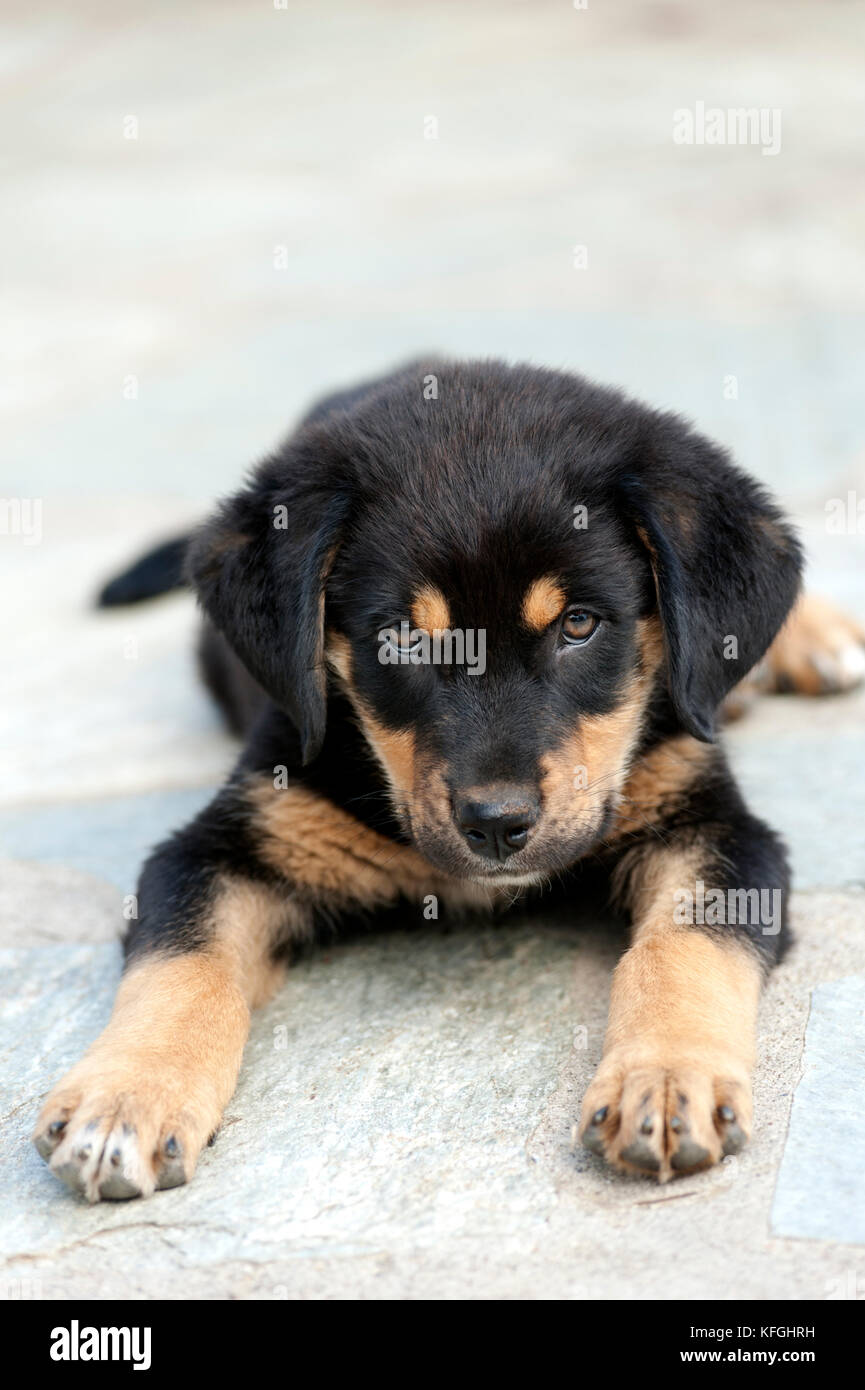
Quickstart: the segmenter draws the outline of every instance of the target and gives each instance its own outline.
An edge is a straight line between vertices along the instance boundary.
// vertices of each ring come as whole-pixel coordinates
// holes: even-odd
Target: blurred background
[[[865,293],[865,85],[862,81],[863,5],[839,0],[747,3],[532,0],[433,4],[163,0],[132,7],[96,0],[31,8],[6,1],[0,14],[3,79],[2,497],[40,500],[41,538],[2,536],[0,559],[13,598],[3,618],[11,698],[4,715],[15,756],[3,793],[9,803],[212,783],[234,755],[191,676],[192,603],[185,599],[97,619],[86,609],[96,585],[141,546],[198,519],[287,428],[317,394],[426,350],[491,355],[577,369],[687,414],[778,490],[806,533],[819,587],[861,611],[865,602],[862,536],[826,533],[826,502],[863,486],[862,370]],[[675,143],[674,113],[697,106],[778,111],[780,147]]]
[[[862,971],[865,696],[763,702],[728,738],[749,802],[783,832],[792,849],[799,944],[768,993],[757,1094],[762,1127],[737,1169],[716,1169],[667,1206],[569,1154],[567,1133],[600,1047],[614,943],[601,934],[567,943],[542,925],[454,939],[359,947],[298,972],[255,1031],[228,1142],[207,1152],[195,1185],[155,1198],[146,1222],[130,1208],[82,1214],[46,1173],[26,1141],[33,1100],[88,1043],[110,1009],[119,915],[147,849],[206,801],[238,752],[194,678],[194,601],[182,594],[128,611],[94,612],[93,593],[141,548],[198,520],[320,393],[427,351],[495,356],[579,370],[689,416],[781,495],[810,548],[811,586],[865,616],[865,432],[862,414],[865,288],[865,8],[856,0],[462,0],[276,0],[0,2],[2,174],[0,622],[0,937],[10,989],[3,1106],[17,1203],[0,1243],[53,1297],[93,1290],[129,1296],[325,1290],[537,1295],[539,1289],[595,1297],[822,1297],[852,1272],[848,1241],[865,1241],[859,1135],[861,978],[849,1018],[826,1035],[850,1037],[846,1071],[828,1046],[825,1075],[846,1078],[834,1109],[823,1077],[786,1158],[769,1222],[807,1018],[818,1018],[816,983]],[[778,112],[780,145],[676,143],[676,111]],[[280,1013],[306,1022],[278,1058],[270,1034]],[[826,1112],[849,1142],[824,1146]],[[575,1050],[574,1023],[587,1022],[588,1050]],[[146,1230],[186,1222],[179,1241]],[[421,1055],[436,1078],[432,1093],[416,1065]],[[105,1229],[131,1225],[107,1247]]]
[[[28,6],[2,5],[4,139],[3,386],[9,429],[3,484],[10,491],[176,493],[206,501],[272,443],[316,392],[422,349],[501,355],[580,369],[691,414],[802,504],[853,484],[863,456],[855,409],[861,385],[861,313],[865,299],[863,5],[843,0],[796,1],[592,0],[584,10],[565,0],[380,3],[154,0],[140,7],[90,0]],[[758,146],[686,146],[672,142],[673,112],[696,104],[781,110],[781,152],[765,156]],[[726,376],[738,378],[738,401],[723,397]]]

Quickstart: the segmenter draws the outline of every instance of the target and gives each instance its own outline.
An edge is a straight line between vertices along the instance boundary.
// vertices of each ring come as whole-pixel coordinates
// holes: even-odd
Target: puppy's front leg
[[[130,953],[110,1021],[98,1039],[48,1096],[34,1131],[34,1143],[57,1177],[92,1201],[134,1197],[190,1179],[200,1151],[215,1130],[234,1089],[249,1026],[250,1008],[261,1002],[279,981],[280,967],[273,962],[273,949],[287,931],[303,929],[303,915],[297,904],[267,885],[203,863],[189,831],[155,854],[144,872],[141,888],[142,917],[130,939]]]
[[[283,959],[292,941],[310,936],[318,909],[331,921],[343,911],[368,910],[395,901],[402,886],[417,892],[424,868],[418,856],[360,824],[352,815],[297,783],[276,791],[272,775],[252,771],[230,782],[197,820],[157,850],[144,869],[139,890],[139,917],[129,934],[127,967],[105,1032],[47,1097],[32,1138],[56,1176],[92,1200],[133,1197],[190,1180],[201,1149],[216,1129],[236,1083],[252,1009],[268,999],[283,978]]]
[[[736,834],[731,830],[725,848],[713,852],[699,832],[690,847],[639,846],[625,860],[625,894],[634,916],[633,940],[614,973],[608,1027],[602,1061],[584,1100],[580,1130],[584,1145],[624,1171],[654,1174],[661,1180],[713,1164],[746,1144],[752,1124],[751,1074],[754,1058],[757,1006],[764,969],[777,949],[780,906],[786,886],[785,863],[772,834],[757,822],[752,823],[750,862],[759,879],[752,885],[729,869],[736,856]],[[766,909],[772,921],[750,920]]]

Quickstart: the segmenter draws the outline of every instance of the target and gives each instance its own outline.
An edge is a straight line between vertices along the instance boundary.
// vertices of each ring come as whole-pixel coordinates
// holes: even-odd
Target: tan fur
[[[865,631],[860,624],[834,605],[814,595],[803,594],[763,659],[730,693],[724,702],[723,713],[727,720],[740,719],[759,695],[779,691],[789,691],[809,696],[837,693],[852,689],[861,684],[865,673]]]
[[[88,1156],[80,1168],[84,1192],[94,1201],[102,1182],[120,1173],[146,1194],[158,1184],[167,1142],[172,1135],[180,1148],[185,1178],[190,1177],[200,1150],[219,1123],[224,1108],[234,1090],[249,1023],[249,999],[244,997],[245,969],[232,959],[235,951],[219,948],[182,955],[157,955],[131,967],[120,984],[111,1019],[102,1034],[47,1098],[33,1135],[37,1139],[54,1121],[66,1121],[66,1130],[50,1161],[59,1173],[86,1147]],[[112,1163],[112,1154],[121,1155],[116,1167]]]
[[[451,795],[441,767],[426,756],[416,768],[416,781],[410,809],[410,821],[412,832],[415,836],[436,827],[449,824],[451,817]],[[492,902],[493,896],[486,900]]]
[[[340,808],[300,785],[276,791],[265,777],[250,781],[249,796],[259,833],[260,854],[270,866],[308,892],[310,898],[345,906],[350,903],[369,908],[393,902],[401,893],[415,897],[420,885],[429,881],[431,869],[417,852],[377,834]]]
[[[727,1129],[719,1117],[719,1106],[729,1106],[744,1137],[751,1126],[750,1074],[754,1058],[757,1007],[761,981],[760,967],[750,947],[739,938],[710,935],[696,926],[675,924],[673,917],[676,889],[688,888],[705,870],[705,856],[696,847],[684,850],[661,847],[643,854],[629,890],[634,919],[633,943],[614,973],[603,1058],[583,1104],[582,1132],[590,1129],[595,1115],[604,1115],[595,1128],[608,1161],[628,1171],[655,1171],[663,1182],[678,1168],[705,1167],[721,1159]],[[635,1162],[634,1144],[648,1157]]]
[[[664,1066],[701,1065],[710,1057],[726,1056],[729,1067],[751,1069],[754,1053],[753,1030],[761,981],[760,966],[749,947],[733,942],[723,946],[702,931],[655,922],[641,930],[614,975],[606,1046],[626,1051],[631,1065],[643,1062]]]
[[[865,629],[836,607],[815,595],[804,595],[798,602],[767,653],[765,664],[769,688],[789,688],[802,694],[813,695],[852,687],[861,680],[861,667],[855,677],[845,678],[840,659],[845,649],[860,649],[865,643]]]
[[[415,758],[414,739],[411,732],[389,730],[383,726],[359,695],[354,685],[352,654],[348,641],[339,634],[329,633],[325,652],[330,666],[339,677],[345,691],[352,703],[366,739],[388,782],[397,804],[404,808],[409,801],[415,781]]]
[[[344,682],[350,680],[352,663],[350,643],[346,637],[329,630],[326,635],[325,657],[335,674]]]
[[[563,612],[566,602],[566,594],[559,583],[552,576],[545,576],[534,581],[525,594],[522,605],[522,616],[525,623],[533,632],[541,633]]]
[[[633,940],[658,928],[663,930],[672,925],[676,891],[686,889],[707,874],[707,849],[699,842],[671,847],[664,842],[650,842],[642,843],[619,856],[611,877],[611,892],[613,901],[630,915],[633,925]]]
[[[210,914],[211,952],[225,967],[252,1009],[268,1001],[284,981],[285,965],[272,959],[275,945],[292,938],[301,939],[309,934],[310,924],[307,913],[283,892],[242,879],[225,878],[220,885]]]
[[[442,897],[452,908],[489,906],[494,898],[493,889],[439,873],[414,849],[381,836],[340,808],[300,785],[276,791],[266,778],[250,779],[249,796],[259,833],[260,854],[271,867],[294,882],[306,901],[367,910],[395,903],[399,897],[418,902],[431,893]]]
[[[665,810],[673,809],[696,782],[704,776],[715,755],[711,746],[704,744],[686,733],[672,738],[637,760],[630,770],[622,791],[615,822],[605,839],[613,839],[619,836],[640,831],[653,824]]]
[[[403,808],[409,803],[415,783],[415,743],[413,733],[409,730],[389,730],[377,720],[364,702],[355,696],[354,703],[366,739],[386,777],[397,804]]]
[[[411,620],[414,628],[425,630],[430,633],[449,630],[451,626],[450,610],[446,599],[439,589],[430,584],[422,588],[416,596],[411,607]]]
[[[623,789],[635,745],[638,741],[655,674],[663,658],[662,638],[657,620],[651,617],[640,624],[640,670],[634,674],[619,704],[608,714],[583,718],[575,731],[564,743],[541,759],[542,774],[541,788],[546,816],[559,823],[579,824],[588,829],[596,824],[609,797],[617,798]]]

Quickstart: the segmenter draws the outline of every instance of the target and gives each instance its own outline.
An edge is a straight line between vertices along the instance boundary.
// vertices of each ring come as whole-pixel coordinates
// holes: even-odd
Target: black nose
[[[496,788],[473,793],[470,799],[456,800],[454,812],[457,825],[472,851],[485,858],[502,861],[526,845],[530,829],[538,818],[539,806],[537,799],[532,793],[519,789]]]

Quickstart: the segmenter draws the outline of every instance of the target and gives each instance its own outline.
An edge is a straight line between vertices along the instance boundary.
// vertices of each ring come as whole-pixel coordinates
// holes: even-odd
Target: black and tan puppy
[[[610,896],[631,914],[633,938],[614,975],[606,1050],[583,1107],[582,1142],[617,1167],[666,1177],[712,1164],[745,1143],[752,1125],[750,1081],[760,980],[784,946],[788,872],[779,838],[745,808],[714,735],[720,705],[757,664],[763,688],[854,684],[862,666],[858,632],[830,609],[815,623],[807,608],[769,652],[799,593],[800,547],[765,493],[687,425],[567,374],[491,363],[428,362],[324,402],[189,544],[185,570],[208,616],[203,669],[247,743],[234,773],[206,811],[156,850],[144,868],[116,1008],[104,1033],[46,1099],[34,1140],[56,1175],[91,1199],[131,1197],[188,1180],[234,1089],[252,1010],[277,988],[293,943],[313,935],[318,924],[433,894],[453,908],[483,908],[548,891],[576,896],[587,864],[608,874]],[[171,586],[184,545],[176,542],[114,582],[104,600],[133,599]]]

